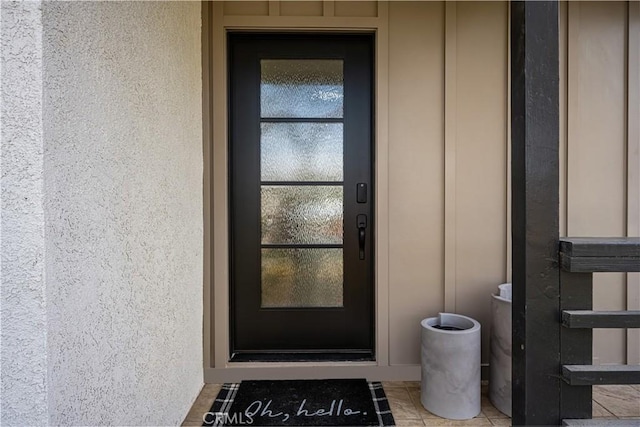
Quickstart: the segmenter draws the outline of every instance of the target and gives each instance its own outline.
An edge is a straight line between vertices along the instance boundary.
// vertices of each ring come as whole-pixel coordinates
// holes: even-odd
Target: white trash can
[[[492,320],[490,336],[490,363],[489,396],[491,402],[501,412],[511,417],[512,413],[512,302],[512,283],[506,283],[498,286],[499,290],[498,295],[492,295]]]
[[[422,363],[421,402],[427,410],[440,417],[457,420],[472,419],[481,412],[481,326],[476,320],[459,314],[440,313],[438,317],[429,318],[422,320],[421,359]]]

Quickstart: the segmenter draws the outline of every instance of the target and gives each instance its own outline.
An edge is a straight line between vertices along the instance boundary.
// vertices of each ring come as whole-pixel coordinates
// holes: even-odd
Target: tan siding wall
[[[442,3],[430,2],[392,2],[390,6],[389,39],[389,231],[390,334],[390,364],[415,364],[419,362],[420,320],[443,309],[443,232],[444,172],[443,168],[444,116],[444,8]]]
[[[378,17],[378,5],[376,1],[361,1],[334,1],[335,6],[335,16],[346,17]]]
[[[566,223],[566,236],[625,236],[628,228],[627,207],[628,190],[627,185],[627,45],[627,4],[623,2],[569,2],[561,19],[562,25],[567,27],[567,36],[562,49],[566,54],[561,57],[566,74],[560,76],[566,83],[567,134],[563,136],[567,144],[563,154],[565,174],[563,184],[566,188],[566,197],[563,201],[563,214],[567,216],[560,221]],[[621,310],[626,308],[626,278],[624,274],[595,274],[594,281],[594,309],[607,310]],[[621,330],[594,330],[594,363],[627,363],[626,333]]]
[[[390,246],[390,364],[419,364],[419,320],[445,310],[444,293],[451,293],[453,302],[446,309],[476,318],[484,325],[483,338],[485,360],[488,353],[490,295],[505,278],[506,264],[506,191],[507,9],[506,3],[458,2],[447,6],[449,28],[445,28],[445,4],[431,2],[391,2],[389,19],[390,55],[389,91]],[[449,103],[447,125],[454,127],[444,136],[445,102]],[[456,42],[446,44],[452,57],[445,62],[445,34]],[[451,224],[452,230],[444,236],[445,223]],[[450,204],[444,217],[445,197]],[[445,187],[445,178],[456,183]],[[445,79],[453,79],[445,87]],[[445,245],[454,250],[445,252]]]
[[[299,2],[289,1],[285,1],[280,3],[280,14],[283,16],[322,16],[323,12],[323,1],[307,1]]]
[[[483,324],[483,359],[488,362],[491,293],[495,293],[499,284],[505,282],[506,260],[506,158],[507,136],[506,132],[507,94],[507,37],[508,27],[507,4],[502,2],[484,3],[457,3],[457,153],[456,182],[456,312],[471,316]]]
[[[224,1],[224,15],[227,16],[266,16],[269,12],[269,1]]]
[[[224,2],[224,22],[234,28],[286,27],[291,28],[349,28],[349,22],[369,23],[385,30],[378,42],[383,63],[377,62],[383,87],[388,89],[388,105],[378,105],[378,113],[388,114],[388,135],[378,135],[389,155],[377,158],[378,165],[388,169],[388,182],[377,184],[381,192],[388,185],[388,237],[388,293],[379,294],[383,360],[391,366],[419,364],[420,320],[446,309],[477,318],[483,325],[483,362],[488,360],[488,335],[490,323],[490,294],[510,276],[509,206],[508,9],[507,2],[390,2],[384,5],[366,1],[326,2]],[[639,234],[640,184],[633,180],[639,173],[640,119],[629,116],[629,105],[640,102],[640,72],[634,62],[640,57],[640,13],[637,6],[619,2],[561,4],[561,219],[561,234],[577,236],[619,236]],[[594,296],[596,309],[640,309],[640,280],[638,276],[596,275]],[[594,355],[598,363],[622,363],[640,359],[639,334],[612,330],[595,332]],[[639,51],[627,52],[630,45]]]
[[[627,195],[627,236],[640,237],[640,1],[629,3],[628,10],[628,53],[627,62],[628,66],[627,109]],[[627,277],[627,309],[640,309],[640,273],[629,273]],[[640,329],[629,329],[627,333],[627,364],[640,364]]]

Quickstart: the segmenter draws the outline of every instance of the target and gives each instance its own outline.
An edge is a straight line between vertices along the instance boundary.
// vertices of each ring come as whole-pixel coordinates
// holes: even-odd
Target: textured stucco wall
[[[44,120],[44,177],[48,334],[49,421],[55,425],[175,425],[181,422],[202,386],[202,273],[203,269],[202,190],[202,138],[201,19],[199,2],[47,2],[43,4]]]
[[[0,424],[5,426],[16,425],[43,425],[47,423],[46,346],[45,254],[43,200],[42,70],[42,27],[40,2],[5,2],[0,3],[0,133],[1,137],[0,152],[1,177],[0,184],[1,215],[0,236],[1,270],[0,277],[0,386],[1,390],[0,409]]]

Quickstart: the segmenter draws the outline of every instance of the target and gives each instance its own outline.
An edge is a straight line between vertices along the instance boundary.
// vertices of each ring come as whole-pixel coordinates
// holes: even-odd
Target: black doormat
[[[204,426],[382,426],[395,426],[394,420],[381,382],[368,382],[363,379],[339,379],[337,380],[309,380],[243,381],[239,384],[224,384],[209,412],[204,417]]]

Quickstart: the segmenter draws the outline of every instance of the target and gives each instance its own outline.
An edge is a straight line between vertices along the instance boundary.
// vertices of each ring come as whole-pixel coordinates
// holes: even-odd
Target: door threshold
[[[362,362],[375,361],[375,357],[371,351],[355,351],[351,352],[242,352],[234,353],[230,359],[230,362],[346,362]]]

